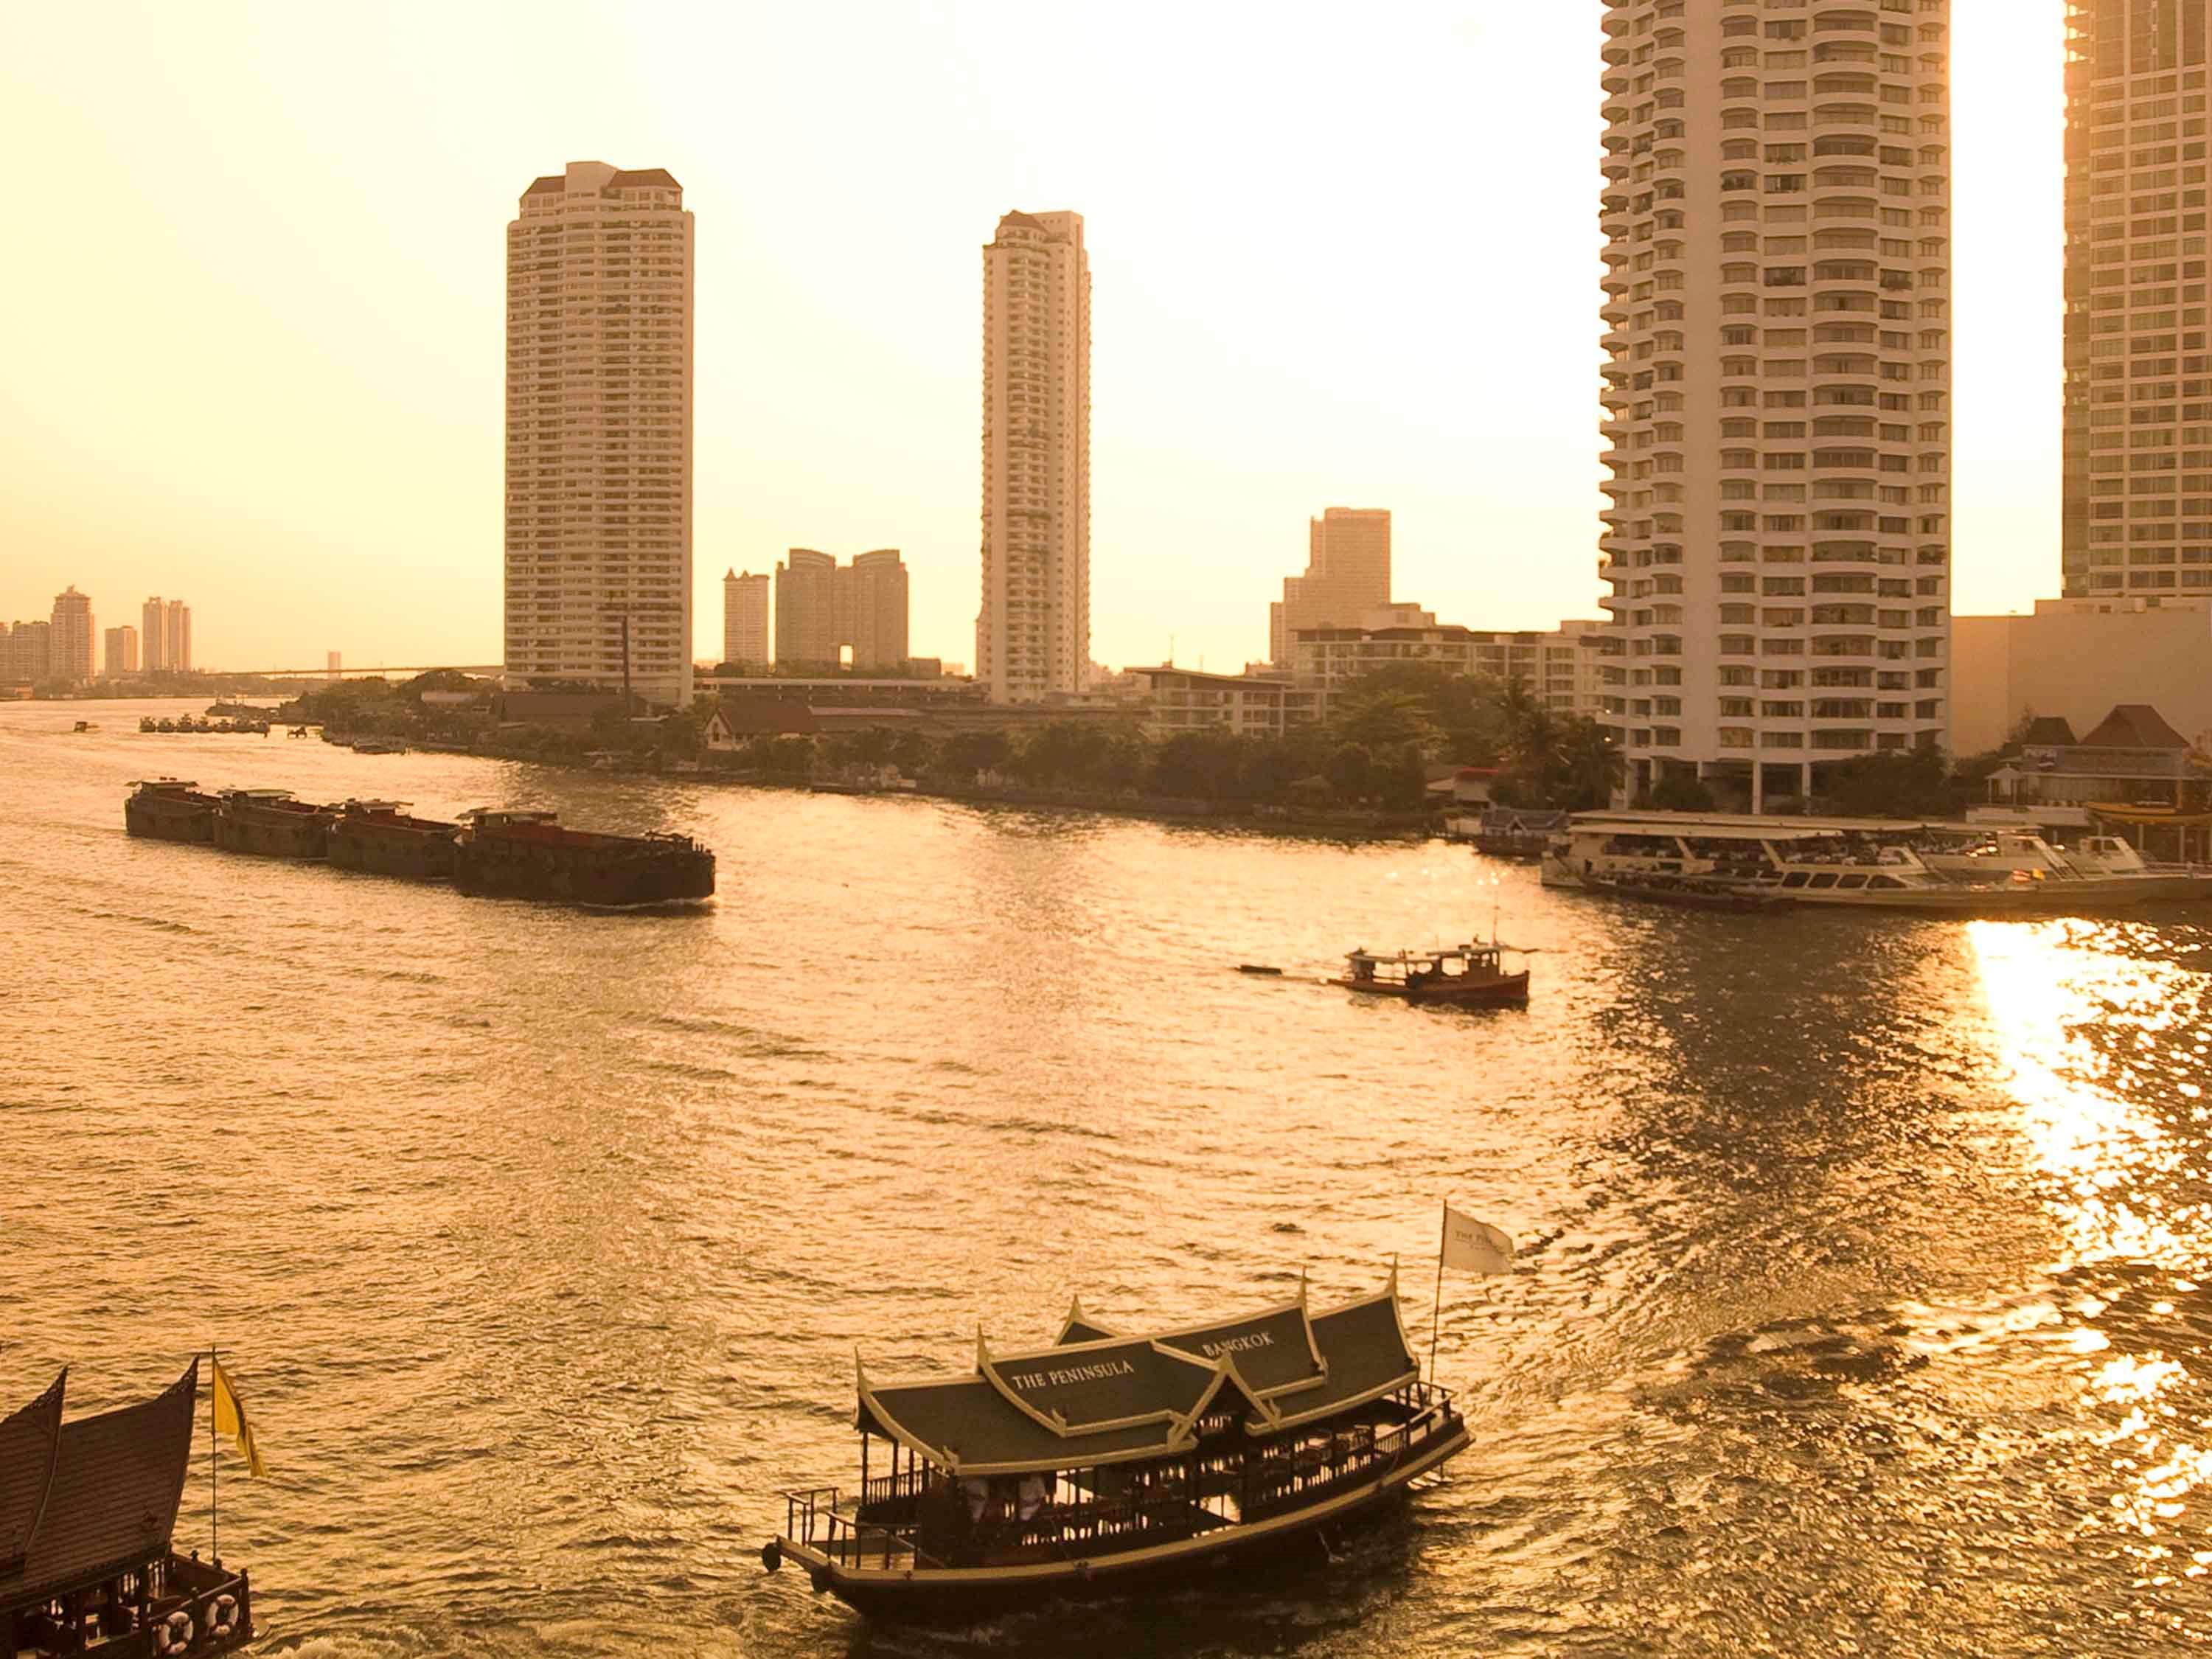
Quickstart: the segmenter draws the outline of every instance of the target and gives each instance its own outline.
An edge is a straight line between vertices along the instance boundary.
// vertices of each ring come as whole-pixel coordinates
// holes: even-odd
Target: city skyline
[[[1264,97],[1204,118],[1170,112],[1177,75],[1107,54],[1072,89],[1089,122],[1053,122],[1016,157],[986,140],[1025,118],[1036,94],[1004,91],[988,67],[1050,24],[999,43],[981,9],[913,46],[927,86],[977,77],[977,128],[939,131],[896,159],[855,138],[800,181],[764,180],[738,165],[739,140],[684,118],[680,96],[642,100],[628,58],[585,75],[535,45],[487,82],[485,112],[466,110],[461,88],[510,43],[471,23],[427,67],[405,20],[385,19],[360,44],[362,88],[323,105],[292,101],[262,78],[179,113],[167,80],[180,44],[158,14],[115,63],[117,85],[174,118],[187,156],[255,129],[297,132],[233,200],[167,204],[131,179],[125,147],[44,88],[26,86],[0,121],[84,138],[84,234],[166,248],[175,293],[143,305],[140,256],[98,260],[95,277],[65,289],[28,270],[2,278],[41,313],[103,322],[87,363],[36,343],[2,374],[0,416],[33,483],[0,504],[0,536],[40,552],[34,580],[0,607],[27,611],[67,579],[92,592],[145,592],[179,556],[222,629],[196,654],[238,668],[318,661],[335,644],[353,661],[489,661],[498,657],[498,281],[490,213],[510,212],[518,177],[588,154],[665,164],[727,229],[702,248],[697,562],[691,656],[714,656],[714,563],[761,566],[796,539],[903,547],[915,580],[915,649],[966,658],[976,574],[973,512],[974,247],[994,216],[1021,202],[1066,201],[1085,211],[1114,329],[1097,349],[1093,658],[1157,660],[1171,594],[1181,658],[1229,665],[1264,654],[1257,605],[1285,574],[1284,542],[1319,500],[1389,501],[1397,519],[1400,586],[1441,613],[1538,627],[1593,609],[1596,591],[1596,232],[1586,209],[1601,151],[1588,66],[1601,35],[1595,6],[1468,20],[1423,9],[1364,46],[1423,87],[1509,60],[1522,87],[1508,108],[1453,120],[1442,146],[1394,92],[1371,137],[1319,146]],[[2055,586],[2059,388],[2059,7],[1960,0],[1957,10],[1959,281],[1958,609],[2020,609]],[[1510,142],[1521,164],[1485,187],[1530,236],[1516,260],[1444,255],[1384,291],[1372,261],[1325,249],[1289,270],[1254,227],[1307,195],[1348,211],[1406,212],[1452,175],[1405,155],[1481,156]],[[374,306],[320,274],[337,225],[368,213],[386,301]],[[1169,165],[1177,145],[1242,149],[1251,129],[1268,136],[1237,205]],[[793,252],[865,203],[878,213],[879,269],[836,271]],[[429,118],[394,156],[368,142],[380,76],[409,89]],[[316,23],[267,12],[249,21],[276,61],[327,48]],[[266,255],[269,287],[250,307],[220,289],[240,237]],[[1269,59],[1285,69],[1335,46],[1297,19]],[[1175,266],[1194,261],[1237,301],[1232,313],[1203,305]],[[374,187],[436,137],[439,159],[404,193]],[[1162,124],[1133,148],[1091,135],[1127,112]],[[220,325],[179,340],[169,306],[207,307]],[[42,15],[30,35],[66,58],[72,25]],[[803,55],[811,25],[787,21],[771,46]],[[174,398],[228,379],[186,423]],[[488,144],[472,128],[495,115],[514,125]],[[871,86],[896,76],[872,56],[858,70]],[[1466,229],[1468,255],[1496,240]]]

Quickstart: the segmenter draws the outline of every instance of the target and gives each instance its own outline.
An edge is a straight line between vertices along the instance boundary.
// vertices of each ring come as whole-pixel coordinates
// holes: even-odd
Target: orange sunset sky
[[[1470,0],[1439,5],[307,5],[210,3],[17,7],[0,62],[0,131],[18,179],[0,289],[9,325],[0,377],[0,617],[42,616],[65,582],[92,593],[101,626],[131,621],[150,592],[188,599],[203,666],[495,661],[500,647],[503,228],[529,179],[576,158],[671,169],[697,216],[695,650],[717,654],[723,569],[770,568],[786,547],[903,549],[913,574],[913,649],[969,662],[977,593],[980,248],[1007,208],[1083,212],[1094,273],[1092,655],[1115,665],[1164,658],[1229,670],[1266,650],[1267,601],[1304,561],[1307,516],[1333,503],[1394,510],[1398,595],[1472,627],[1536,627],[1597,614],[1598,0]],[[2058,578],[2062,0],[1955,0],[1956,608],[2024,609]]]

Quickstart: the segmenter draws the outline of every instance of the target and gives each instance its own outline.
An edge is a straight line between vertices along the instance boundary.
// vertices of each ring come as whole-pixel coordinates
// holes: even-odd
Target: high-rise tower
[[[1607,0],[1604,21],[1605,457],[1610,469],[1600,574],[1610,585],[1606,717],[1623,740],[1632,795],[1686,775],[1735,805],[1818,791],[1822,765],[1863,753],[1943,745],[1948,714],[1950,414],[1948,0],[1826,0],[1788,9],[1753,0]]]
[[[2212,352],[2208,352],[2207,161],[2208,35],[2212,35],[2212,0],[2069,0],[2065,209],[2067,227],[2063,592],[2068,597],[2149,598],[2212,589]]]
[[[1284,599],[1270,606],[1270,661],[1280,666],[1291,663],[1295,634],[1299,629],[1360,626],[1369,612],[1390,605],[1391,584],[1390,515],[1388,510],[1328,507],[1322,517],[1310,520],[1309,565],[1302,576],[1284,579]]]
[[[575,680],[612,689],[624,684],[659,704],[688,704],[691,692],[691,543],[693,219],[677,180],[661,168],[629,172],[588,161],[532,183],[507,231],[507,277],[504,669],[511,684]]]
[[[1089,667],[1090,275],[1079,214],[1010,212],[999,222],[995,240],[983,249],[984,318],[981,607],[976,625],[976,675],[995,702],[1028,702],[1085,690]]]
[[[54,678],[76,683],[91,679],[94,675],[97,630],[89,597],[79,592],[72,585],[55,598],[51,613],[51,673]]]
[[[724,629],[722,661],[744,665],[758,672],[770,661],[769,608],[769,576],[766,574],[738,573],[732,569],[724,577]]]

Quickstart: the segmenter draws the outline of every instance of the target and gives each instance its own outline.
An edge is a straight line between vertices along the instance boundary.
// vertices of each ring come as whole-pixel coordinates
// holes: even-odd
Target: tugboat
[[[296,801],[290,791],[268,788],[232,788],[222,791],[215,823],[214,845],[222,850],[294,860],[319,860],[327,857],[329,831],[337,817],[332,808]]]
[[[195,782],[170,778],[136,781],[125,804],[125,830],[131,836],[206,845],[213,843],[216,816],[222,803],[217,796],[200,792]]]
[[[328,861],[336,867],[420,880],[449,880],[454,873],[459,824],[407,817],[404,802],[351,799],[343,804],[328,835]]]
[[[876,1382],[860,1368],[855,1426],[861,1437],[860,1487],[787,1490],[786,1529],[761,1552],[770,1571],[787,1559],[805,1568],[811,1583],[867,1613],[925,1622],[969,1620],[1057,1597],[1085,1598],[1194,1578],[1285,1553],[1288,1546],[1373,1510],[1468,1446],[1470,1432],[1448,1392],[1423,1381],[1401,1326],[1395,1269],[1382,1292],[1310,1316],[1302,1284],[1297,1300],[1224,1321],[1152,1335],[1116,1335],[1073,1306],[1054,1346],[995,1355],[979,1334],[972,1374],[907,1382]],[[889,1447],[888,1473],[871,1470],[871,1450],[879,1441]]]
[[[468,894],[559,900],[591,907],[634,907],[705,899],[715,891],[715,858],[710,849],[682,836],[623,836],[564,828],[552,811],[478,809],[464,815],[466,824],[458,841],[454,877],[458,890]]]
[[[33,1659],[88,1655],[135,1659],[149,1655],[214,1655],[243,1647],[254,1636],[248,1575],[175,1553],[172,1541],[193,1437],[198,1369],[198,1358],[177,1382],[149,1401],[64,1422],[66,1371],[31,1402],[0,1420],[0,1653]]]
[[[1393,997],[1413,1003],[1469,1006],[1520,1006],[1528,1002],[1530,973],[1525,969],[1510,974],[1503,970],[1501,945],[1472,942],[1454,947],[1384,956],[1358,949],[1346,955],[1347,971],[1331,982],[1359,994]]]

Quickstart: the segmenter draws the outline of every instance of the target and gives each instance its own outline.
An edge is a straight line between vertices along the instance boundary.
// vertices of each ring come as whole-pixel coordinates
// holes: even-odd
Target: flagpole
[[[216,1350],[212,1341],[210,1345],[210,1553],[212,1565],[220,1566],[217,1497],[217,1472],[219,1462],[216,1443],[216,1393],[218,1384],[216,1368],[218,1363]]]
[[[1447,1204],[1440,1220],[1440,1237],[1437,1270],[1432,1311],[1431,1351],[1429,1366],[1429,1381],[1433,1384],[1437,1348],[1437,1338],[1440,1323],[1441,1288],[1443,1271],[1444,1246],[1448,1237],[1448,1223],[1449,1207]]]

